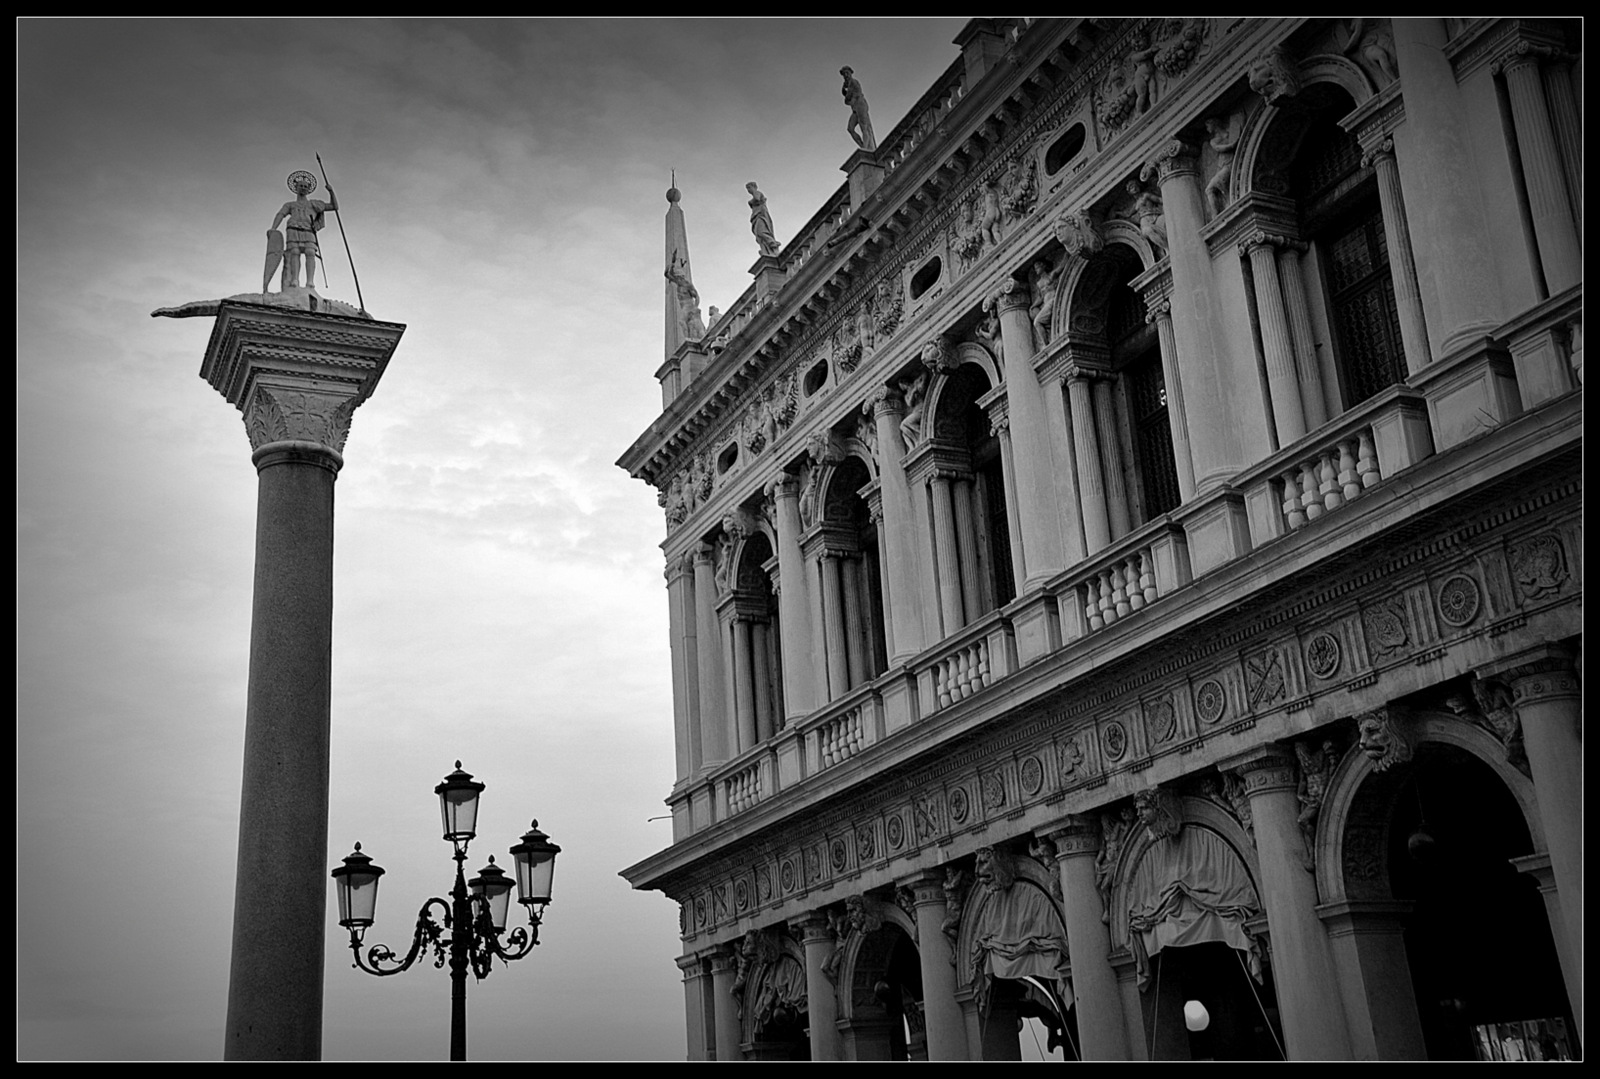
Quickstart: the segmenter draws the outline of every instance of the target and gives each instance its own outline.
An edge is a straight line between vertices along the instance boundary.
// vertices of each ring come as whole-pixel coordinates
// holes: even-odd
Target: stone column
[[[900,883],[912,892],[916,923],[929,1061],[968,1060],[970,1055],[966,1041],[963,1013],[955,997],[956,973],[950,945],[941,928],[947,912],[946,898],[941,875],[936,871],[928,871]]]
[[[1583,956],[1583,761],[1581,691],[1570,654],[1555,645],[1516,657],[1517,665],[1499,675],[1511,686],[1538,801],[1538,808],[1566,926],[1566,940],[1557,943],[1576,957]],[[1571,1002],[1580,1030],[1583,1024],[1583,1003],[1581,996]]]
[[[1393,140],[1387,137],[1363,155],[1363,165],[1372,167],[1376,175],[1382,217],[1385,231],[1398,318],[1408,374],[1416,374],[1429,365],[1432,359],[1418,281],[1399,170],[1395,160]]]
[[[372,394],[404,330],[404,325],[223,301],[199,374],[242,412],[258,475],[258,508],[234,915],[224,1054],[227,1060],[320,1059],[326,910],[335,481],[354,410]]]
[[[1009,551],[1012,564],[1013,580],[1020,586],[1027,576],[1026,555],[1020,518],[1019,499],[1017,495],[1016,462],[1009,415],[992,420],[992,428],[1000,443],[1002,463],[1002,477],[1006,488],[1005,495]],[[1017,590],[1020,595],[1025,590],[1019,586]]]
[[[704,755],[704,765],[709,768],[726,761],[735,751],[728,741],[728,703],[726,699],[721,624],[716,611],[716,591],[712,547],[702,542],[693,549],[692,556],[694,567],[700,707],[700,734]]]
[[[985,588],[979,577],[980,570],[976,528],[975,485],[973,475],[966,473],[951,481],[951,496],[954,510],[957,546],[956,551],[960,580],[965,622],[975,621],[984,608],[982,598]]]
[[[833,983],[824,971],[824,965],[837,945],[826,916],[819,912],[810,912],[790,922],[790,929],[800,937],[804,949],[807,996],[810,1052],[812,1061],[838,1061],[844,1058],[841,1036],[837,1026],[838,1014],[837,999]]]
[[[1127,1024],[1122,1009],[1116,975],[1108,960],[1111,942],[1095,877],[1095,860],[1100,847],[1100,830],[1089,816],[1073,816],[1045,835],[1054,844],[1063,893],[1064,918],[1068,942],[1081,1054],[1084,1061],[1128,1060]]]
[[[1358,1060],[1426,1060],[1427,1056],[1404,939],[1404,921],[1414,905],[1411,901],[1348,901],[1320,906],[1317,912],[1326,926],[1337,975],[1336,983],[1349,1022],[1352,1056]]]
[[[772,674],[770,662],[769,621],[756,620],[751,622],[751,640],[755,714],[756,738],[758,744],[768,740],[776,733],[778,725],[772,694]]]
[[[846,643],[847,624],[843,596],[841,557],[837,552],[825,551],[821,559],[824,620],[826,637],[827,675],[830,700],[836,700],[849,691]]]
[[[677,777],[680,782],[699,772],[703,765],[703,753],[698,725],[698,681],[692,560],[684,556],[671,556],[664,572],[667,583],[673,688]]]
[[[1196,159],[1191,148],[1173,140],[1156,159],[1172,277],[1171,313],[1177,352],[1185,361],[1179,373],[1191,428],[1191,448],[1198,490],[1207,491],[1226,481],[1243,465],[1242,450],[1229,411],[1232,376],[1228,344],[1223,333],[1224,313],[1220,309],[1210,254],[1200,232],[1208,217]]]
[[[798,501],[799,484],[794,478],[784,473],[769,488],[774,500],[774,525],[778,540],[780,640],[785,711],[789,722],[798,721],[814,709],[814,664],[810,648],[811,637],[808,604],[808,583],[804,560],[799,546],[800,524]]]
[[[741,753],[757,745],[756,716],[751,625],[749,618],[735,613],[733,620],[733,663],[734,671],[737,753]]]
[[[718,1061],[743,1061],[741,1022],[736,1009],[736,1001],[732,991],[737,975],[735,950],[727,945],[720,945],[709,954],[713,987],[713,1001],[714,1059]]]
[[[1572,71],[1576,58],[1568,54],[1555,55],[1544,68],[1546,90],[1551,120],[1564,168],[1574,216],[1581,240],[1583,224],[1583,185],[1580,167],[1583,141],[1581,123],[1573,86]]]
[[[711,1018],[706,1012],[710,977],[699,955],[690,954],[679,957],[676,961],[683,977],[685,1000],[687,1059],[691,1061],[705,1061],[715,1059],[709,1043],[710,1022]]]
[[[1328,938],[1316,910],[1317,899],[1314,875],[1304,867],[1304,841],[1298,825],[1298,774],[1292,753],[1286,747],[1268,744],[1218,764],[1219,769],[1237,769],[1243,779],[1250,806],[1259,866],[1261,898],[1267,914],[1272,950],[1272,964],[1287,1052],[1290,1060],[1348,1060],[1352,1055]]]
[[[1054,457],[1046,395],[1060,390],[1050,379],[1042,384],[1032,365],[1035,349],[1029,312],[1030,296],[1027,287],[1014,280],[1006,280],[991,300],[999,313],[1003,355],[1007,374],[1006,390],[1014,480],[1008,493],[1008,509],[1015,503],[1013,530],[1014,561],[1019,595],[1034,589],[1067,567],[1055,473],[1061,467]]]
[[[885,647],[885,666],[896,654],[895,629],[892,615],[894,607],[894,601],[891,578],[888,569],[890,562],[890,546],[884,516],[881,485],[868,502],[869,518],[874,528],[879,570],[879,587],[882,593],[883,632]],[[870,576],[866,581],[870,587]]]
[[[1072,428],[1072,435],[1087,555],[1092,555],[1111,543],[1111,526],[1108,512],[1099,445],[1096,435],[1089,379],[1074,371],[1067,379]]]
[[[1172,437],[1175,462],[1182,501],[1187,502],[1193,497],[1195,489],[1194,466],[1190,447],[1188,425],[1183,397],[1179,358],[1172,325],[1170,300],[1162,299],[1148,306],[1147,321],[1156,324],[1167,399],[1168,416]]]
[[[1132,522],[1121,436],[1123,426],[1118,422],[1113,397],[1113,387],[1109,379],[1098,379],[1091,385],[1096,427],[1102,448],[1102,462],[1108,515],[1113,539],[1119,539],[1132,529]]]
[[[887,597],[886,611],[891,629],[891,664],[900,665],[922,650],[923,638],[917,579],[917,546],[911,494],[903,467],[905,448],[900,427],[905,405],[899,395],[888,387],[880,387],[872,402],[877,437],[883,522],[880,532],[883,544],[883,566]]]
[[[1420,285],[1425,296],[1431,294],[1439,324],[1432,338],[1441,354],[1450,354],[1458,346],[1492,332],[1502,319],[1495,267],[1503,261],[1497,256],[1477,184],[1468,122],[1453,68],[1445,53],[1446,35],[1438,18],[1398,18],[1391,20],[1399,76],[1405,92],[1406,122],[1396,133],[1403,133],[1404,153],[1398,161],[1418,227],[1415,231]]]
[[[1582,279],[1582,258],[1575,222],[1544,91],[1540,68],[1548,49],[1523,40],[1498,65],[1504,73],[1516,130],[1517,142],[1541,261],[1550,295],[1561,292]]]
[[[929,496],[931,500],[934,529],[935,558],[938,576],[938,589],[943,635],[947,636],[957,631],[965,624],[963,619],[961,573],[957,550],[955,514],[952,488],[954,474],[942,469],[934,471],[929,483]]]
[[[1241,244],[1250,260],[1262,343],[1278,447],[1287,447],[1298,441],[1307,430],[1295,360],[1293,343],[1279,275],[1276,253],[1278,246],[1287,242],[1287,238],[1257,231]]]
[[[1332,414],[1343,410],[1325,400],[1308,305],[1306,287],[1301,266],[1301,255],[1307,249],[1304,243],[1292,243],[1280,247],[1277,252],[1279,276],[1283,290],[1307,430],[1313,430],[1329,420]],[[1413,270],[1410,277],[1413,296],[1415,300],[1415,275]],[[1416,301],[1416,317],[1421,320],[1420,300]],[[1408,245],[1406,255],[1408,266],[1412,265]],[[1424,333],[1422,340],[1425,347],[1425,326],[1419,321]],[[1171,396],[1169,382],[1169,410]]]
[[[844,558],[839,561],[844,605],[844,632],[848,667],[846,681],[849,689],[866,682],[869,668],[866,650],[870,630],[862,601],[862,558]]]

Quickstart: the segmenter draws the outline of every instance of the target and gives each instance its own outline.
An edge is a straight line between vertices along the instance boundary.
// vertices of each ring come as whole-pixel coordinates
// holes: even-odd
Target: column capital
[[[945,878],[941,867],[920,871],[909,877],[899,879],[896,883],[898,888],[904,889],[911,894],[913,904],[917,907],[935,905],[945,907],[947,899],[944,888]]]
[[[1290,747],[1270,743],[1218,761],[1216,766],[1220,772],[1236,772],[1244,782],[1246,794],[1250,796],[1281,790],[1296,791],[1299,785],[1294,754]]]
[[[1146,304],[1147,315],[1145,320],[1147,324],[1155,324],[1162,320],[1170,321],[1171,315],[1171,303],[1169,298],[1165,297]]]
[[[1545,59],[1557,56],[1562,51],[1550,45],[1536,42],[1521,37],[1511,40],[1509,45],[1491,64],[1492,73],[1499,74],[1529,65],[1541,64]]]
[[[1174,137],[1163,145],[1151,162],[1141,170],[1140,179],[1147,181],[1154,175],[1160,183],[1164,184],[1173,179],[1183,176],[1199,177],[1199,166],[1197,152],[1194,147]]]
[[[687,981],[693,978],[704,977],[706,973],[703,966],[703,956],[697,953],[692,953],[675,958],[675,963],[683,973],[683,979]]]
[[[1007,278],[991,292],[985,301],[985,308],[994,307],[1002,314],[1017,310],[1028,311],[1032,299],[1030,290],[1026,284],[1014,278]]]
[[[1360,163],[1362,168],[1371,168],[1376,166],[1379,161],[1393,162],[1395,154],[1393,138],[1387,135],[1369,147],[1365,148],[1362,154]]]
[[[1515,704],[1519,707],[1525,704],[1557,699],[1579,697],[1581,692],[1572,654],[1559,645],[1545,645],[1511,656],[1495,673],[1511,687]]]
[[[1058,863],[1074,857],[1093,857],[1102,847],[1102,829],[1097,820],[1087,814],[1073,814],[1051,825],[1036,830],[1036,834],[1052,843],[1055,849],[1055,858]]]
[[[789,473],[785,472],[780,474],[766,485],[766,492],[776,500],[798,500],[800,484],[797,478]]]
[[[677,554],[667,554],[663,575],[669,584],[693,572],[693,561],[691,556],[686,552]]]
[[[1248,255],[1260,249],[1274,250],[1288,247],[1293,241],[1288,236],[1259,229],[1254,229],[1241,238],[1239,247]]]
[[[713,558],[713,548],[709,543],[701,542],[694,545],[689,552],[689,556],[697,568],[701,565],[710,565]]]
[[[823,943],[831,943],[836,939],[831,920],[823,910],[812,910],[789,919],[787,924],[792,932],[799,936],[802,944]]]
[[[875,417],[879,412],[889,415],[899,416],[903,415],[906,408],[904,399],[900,391],[894,387],[886,385],[877,387],[874,391],[870,401]]]
[[[713,974],[725,972],[736,969],[738,956],[737,948],[731,944],[720,944],[708,949],[704,956],[709,961]]]

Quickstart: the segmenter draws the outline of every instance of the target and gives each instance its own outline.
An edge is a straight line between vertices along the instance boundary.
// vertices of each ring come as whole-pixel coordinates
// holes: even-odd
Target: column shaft
[[[1064,566],[1072,566],[1082,560],[1088,552],[1085,540],[1083,500],[1080,494],[1079,477],[1080,465],[1074,442],[1074,420],[1069,411],[1066,385],[1061,379],[1051,378],[1043,385],[1045,408],[1058,467],[1054,476],[1058,514],[1060,523]]]
[[[1179,357],[1170,315],[1170,302],[1162,300],[1151,315],[1157,327],[1167,401],[1168,416],[1181,499],[1184,503],[1192,499],[1195,489],[1194,468],[1181,381]]]
[[[751,622],[743,617],[735,617],[732,624],[733,632],[733,661],[737,726],[737,752],[744,752],[757,744],[756,715]]]
[[[724,654],[720,621],[715,610],[716,589],[710,547],[702,544],[693,552],[694,566],[700,711],[700,738],[704,753],[704,765],[710,767],[726,761],[734,751],[728,741],[728,704],[725,691]]]
[[[931,872],[913,879],[908,885],[913,893],[922,986],[928,1057],[930,1061],[968,1060],[970,1056],[962,1010],[955,997],[956,974],[950,945],[941,928],[946,914],[946,901],[939,879]]]
[[[1408,374],[1415,374],[1427,367],[1432,361],[1399,171],[1389,139],[1371,157],[1378,185],[1380,206],[1386,237],[1398,318]]]
[[[1278,250],[1278,270],[1283,293],[1305,421],[1309,430],[1314,430],[1331,418],[1329,403],[1325,400],[1321,375],[1318,362],[1299,250],[1295,246],[1287,245]],[[1413,272],[1411,288],[1415,291],[1415,278]],[[1417,313],[1419,319],[1421,310],[1418,300]],[[1409,266],[1409,247],[1407,253]]]
[[[849,691],[848,666],[846,640],[847,627],[840,557],[826,553],[821,560],[826,637],[827,673],[830,700],[837,699]]]
[[[334,486],[339,458],[323,447],[300,441],[265,444],[253,457],[259,470],[255,568],[242,787],[225,1059],[320,1059],[326,906],[329,775]]]
[[[862,604],[863,564],[861,559],[841,559],[840,568],[844,607],[844,630],[848,668],[848,686],[852,689],[866,681],[870,666],[866,651],[869,628]]]
[[[950,489],[954,512],[957,540],[957,559],[959,566],[965,622],[976,620],[986,609],[984,597],[989,588],[981,576],[983,568],[979,558],[976,524],[978,513],[975,505],[976,487],[972,476],[966,475],[952,481]]]
[[[685,996],[686,1059],[690,1061],[705,1061],[714,1059],[711,1049],[710,1025],[711,1017],[707,1012],[707,1007],[710,978],[701,959],[695,955],[684,955],[676,961],[682,972]]]
[[[713,952],[711,959],[713,990],[714,1059],[718,1061],[743,1061],[741,1024],[732,990],[737,974],[734,954],[726,945]]]
[[[1099,445],[1096,432],[1089,380],[1075,375],[1067,379],[1075,457],[1087,555],[1092,555],[1111,543],[1111,524],[1108,512]]]
[[[905,449],[899,425],[903,407],[899,396],[885,390],[874,401],[874,417],[877,433],[883,522],[879,531],[886,596],[890,661],[898,665],[918,653],[923,645],[922,616],[918,600],[916,526],[911,492],[902,465]]]
[[[1095,424],[1101,447],[1102,468],[1110,526],[1113,539],[1118,539],[1132,529],[1132,512],[1127,488],[1125,459],[1122,449],[1122,425],[1117,420],[1112,383],[1107,379],[1096,379],[1091,386],[1095,417]]]
[[[777,725],[774,715],[774,709],[769,634],[770,624],[762,621],[751,622],[752,675],[754,686],[755,732],[757,744],[764,743],[776,733]]]
[[[1295,366],[1292,339],[1277,268],[1276,252],[1273,244],[1263,238],[1246,245],[1252,271],[1259,323],[1278,446],[1285,447],[1297,442],[1307,431],[1300,387]]]
[[[668,597],[673,689],[677,778],[683,780],[697,773],[703,765],[703,749],[700,742],[697,644],[692,563],[681,557],[674,557],[666,570]]]
[[[1046,397],[1056,386],[1042,386],[1031,364],[1035,351],[1026,290],[1019,285],[998,297],[1003,351],[1007,373],[1007,402],[1011,452],[1007,511],[1014,510],[1012,525],[1013,559],[1019,594],[1028,592],[1067,567],[1056,479],[1060,464],[1055,461]]]
[[[775,528],[778,538],[780,646],[782,654],[783,701],[787,718],[796,721],[814,709],[814,663],[811,651],[811,622],[809,608],[809,582],[799,544],[800,524],[798,506],[798,486],[792,477],[784,476],[773,484]]]
[[[1108,961],[1111,945],[1108,926],[1102,921],[1103,910],[1095,878],[1095,855],[1100,846],[1098,830],[1090,821],[1079,818],[1049,837],[1056,846],[1071,967],[1081,1055],[1084,1061],[1129,1060],[1126,1025],[1116,975]]]
[[[1009,551],[1012,563],[1013,579],[1018,586],[1018,594],[1025,590],[1021,586],[1029,575],[1020,516],[1020,495],[1017,488],[1015,454],[1011,432],[1008,426],[1002,426],[998,431],[1001,450],[1003,481],[1006,487],[1005,498]],[[1053,510],[1049,516],[1055,517]]]
[[[820,913],[808,915],[790,924],[800,934],[804,950],[808,1014],[810,1057],[812,1061],[838,1061],[844,1058],[841,1037],[837,1026],[838,1010],[834,985],[824,971],[824,966],[835,946],[835,941],[824,917]]]
[[[928,491],[932,504],[935,556],[938,578],[938,590],[942,620],[942,637],[954,633],[964,625],[961,583],[951,476],[937,472],[928,484]]]
[[[1505,78],[1516,128],[1517,140],[1540,256],[1550,293],[1559,293],[1581,279],[1582,258],[1560,157],[1546,101],[1540,71],[1540,56],[1537,48],[1516,55],[1505,64]]]

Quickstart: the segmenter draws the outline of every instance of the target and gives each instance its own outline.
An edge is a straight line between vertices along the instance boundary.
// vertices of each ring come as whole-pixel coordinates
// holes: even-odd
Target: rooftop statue
[[[869,106],[860,82],[854,77],[852,67],[847,66],[840,68],[840,73],[843,78],[842,93],[845,102],[852,112],[847,125],[847,131],[860,148],[869,151],[876,150],[877,146],[869,116]]]
[[[261,292],[237,294],[219,299],[198,300],[153,311],[152,317],[195,317],[215,315],[223,301],[228,301],[285,307],[365,318],[372,317],[361,307],[321,297],[314,288],[315,261],[321,256],[316,233],[324,227],[326,212],[340,210],[332,185],[327,185],[329,200],[325,202],[307,197],[318,187],[317,178],[305,170],[297,170],[288,177],[287,184],[297,197],[282,205],[267,232],[267,247]],[[281,265],[282,269],[279,292],[269,292],[271,280]],[[286,224],[286,234],[279,231],[279,224]]]
[[[749,203],[751,210],[751,227],[762,256],[776,256],[781,249],[776,240],[772,219],[767,207],[767,199],[759,190],[756,184],[753,180],[745,185],[750,196]]]

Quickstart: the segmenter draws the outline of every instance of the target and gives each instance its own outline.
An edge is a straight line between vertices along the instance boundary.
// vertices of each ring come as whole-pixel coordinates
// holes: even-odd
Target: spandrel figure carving
[[[860,148],[872,152],[877,146],[870,119],[868,102],[859,81],[855,79],[852,67],[847,66],[840,68],[840,73],[843,78],[842,93],[845,102],[852,112],[847,125],[847,131]]]
[[[780,249],[775,237],[773,222],[767,206],[767,199],[758,188],[756,183],[752,181],[746,184],[751,212],[750,221],[752,230],[762,256],[776,256]]]
[[[1230,130],[1230,125],[1227,120],[1212,117],[1206,120],[1205,125],[1210,136],[1209,145],[1216,155],[1214,168],[1206,187],[1207,196],[1215,212],[1219,213],[1227,206],[1230,190],[1230,177],[1239,137]]]
[[[269,246],[262,291],[267,292],[277,261],[280,257],[283,267],[281,288],[313,287],[316,262],[320,255],[317,234],[324,226],[326,212],[338,212],[337,198],[332,186],[328,186],[329,201],[325,202],[307,197],[318,187],[316,178],[308,171],[298,170],[289,176],[287,183],[297,198],[282,205],[267,232]],[[279,224],[285,224],[284,234],[278,234]]]

